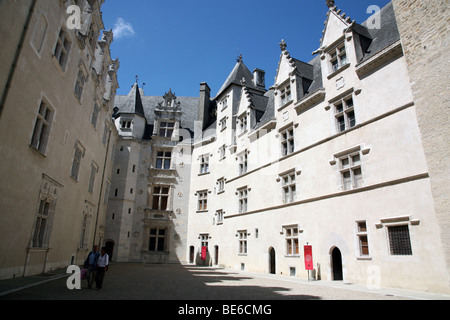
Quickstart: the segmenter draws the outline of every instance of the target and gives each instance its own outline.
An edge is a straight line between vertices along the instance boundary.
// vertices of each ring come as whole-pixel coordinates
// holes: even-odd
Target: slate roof
[[[365,28],[365,32],[366,30],[370,36],[372,41],[365,54],[359,62],[359,63],[364,61],[368,59],[374,55],[400,39],[400,34],[398,28],[394,10],[392,2],[389,2],[386,6],[381,9],[380,14],[381,21],[380,22],[380,28],[368,28],[370,19],[361,24],[359,29],[355,30],[355,32],[360,32],[361,28]]]
[[[398,29],[392,2],[391,2],[381,9],[380,14],[381,19],[380,23],[381,29],[370,28],[370,18],[361,24],[354,22],[352,26],[354,32],[359,35],[366,45],[362,50],[357,50],[358,63],[363,62],[400,39],[400,35]],[[246,82],[251,103],[251,107],[263,113],[262,118],[255,124],[254,130],[275,119],[274,89],[271,89],[264,94],[262,90],[256,87],[253,81],[253,75],[245,65],[240,57],[233,69],[220,89],[213,100],[217,99],[230,85],[234,84],[241,85],[241,80],[244,78]],[[135,85],[127,96],[117,96],[115,104],[119,109],[119,113],[129,113],[144,114],[149,127],[146,131],[151,132],[151,126],[153,126],[154,116],[154,110],[158,103],[163,101],[163,96],[145,96],[142,89]],[[319,89],[323,88],[323,84],[320,55],[316,55],[312,60],[307,63],[293,58],[291,59],[297,68],[299,75],[312,81],[308,91],[305,97],[309,96]],[[181,127],[188,129],[193,132],[194,128],[194,121],[198,119],[199,97],[177,97],[177,101],[181,102],[181,107],[183,113]],[[211,129],[215,128],[218,123],[214,122],[206,129],[208,136],[212,134]],[[261,96],[256,92],[261,92]]]
[[[158,104],[164,101],[163,96],[145,96],[144,91],[135,84],[127,96],[121,95],[116,96],[115,103],[115,107],[119,108],[118,113],[121,114],[137,114],[146,118],[147,124],[149,126],[153,126],[154,122],[154,112]],[[176,101],[181,103],[182,114],[180,127],[194,131],[194,123],[198,118],[199,97],[177,97]],[[148,138],[148,135],[144,134],[144,136]],[[150,130],[150,127],[145,129]]]
[[[238,59],[237,63],[220,89],[216,95],[217,99],[231,84],[235,84],[240,85],[243,78],[245,79],[247,88],[261,90],[256,87],[253,81],[253,75],[243,62],[242,59]]]

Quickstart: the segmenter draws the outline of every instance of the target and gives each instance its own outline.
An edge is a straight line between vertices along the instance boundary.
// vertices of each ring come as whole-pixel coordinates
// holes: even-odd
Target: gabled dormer
[[[171,89],[163,95],[163,101],[158,104],[154,111],[155,116],[154,124],[153,139],[165,139],[174,141],[178,141],[181,118],[182,114],[181,107],[181,103],[177,101],[177,98]]]
[[[280,59],[274,85],[275,91],[274,90],[275,98],[275,108],[278,112],[291,104],[297,102],[310,93],[310,89],[314,79],[314,67],[312,64],[306,63],[291,57],[290,53],[287,50],[287,44],[283,39],[280,44],[281,52]]]

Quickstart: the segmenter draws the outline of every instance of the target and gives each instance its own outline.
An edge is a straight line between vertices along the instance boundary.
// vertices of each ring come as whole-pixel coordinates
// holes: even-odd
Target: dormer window
[[[332,49],[329,53],[328,52],[331,66],[331,73],[335,72],[341,68],[342,67],[348,64],[348,61],[346,52],[345,43],[343,43]]]
[[[248,118],[247,120],[247,115],[245,112],[238,120],[239,130],[239,134],[240,134],[244,133],[247,129],[247,124]]]
[[[174,122],[160,122],[160,131],[159,129],[160,134],[158,134],[162,137],[171,138],[174,130],[175,124]]]
[[[120,121],[121,125],[121,129],[124,130],[131,130],[132,124],[132,120],[128,119],[124,119]]]
[[[283,106],[292,100],[291,90],[291,86],[290,85],[286,85],[286,86],[280,89],[281,105],[282,106]]]

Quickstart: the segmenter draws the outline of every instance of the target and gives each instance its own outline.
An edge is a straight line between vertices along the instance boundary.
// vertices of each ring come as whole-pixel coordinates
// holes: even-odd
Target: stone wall
[[[432,192],[434,200],[436,213],[441,229],[441,235],[448,271],[450,271],[450,220],[449,216],[450,206],[449,202],[450,170],[450,149],[449,140],[450,126],[449,122],[450,114],[449,64],[450,56],[449,44],[450,26],[450,16],[448,12],[448,0],[393,0],[399,29],[408,66],[411,84],[416,106],[417,116],[430,175]]]

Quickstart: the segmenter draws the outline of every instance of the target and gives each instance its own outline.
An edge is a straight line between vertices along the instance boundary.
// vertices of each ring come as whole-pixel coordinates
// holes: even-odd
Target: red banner
[[[206,260],[207,251],[207,247],[205,246],[203,246],[201,252],[201,258],[202,260]]]
[[[309,246],[304,246],[304,251],[305,269],[308,270],[313,270],[313,263],[312,246],[307,245]]]

